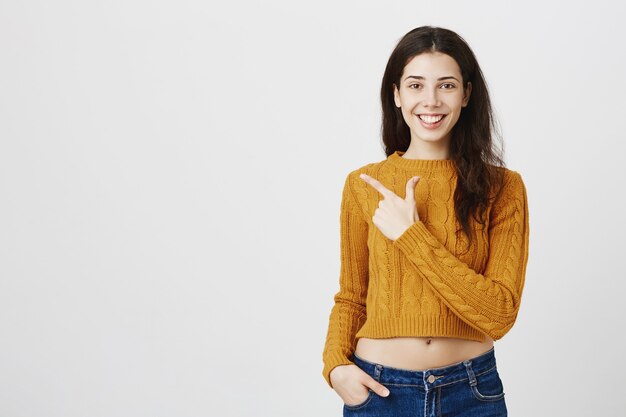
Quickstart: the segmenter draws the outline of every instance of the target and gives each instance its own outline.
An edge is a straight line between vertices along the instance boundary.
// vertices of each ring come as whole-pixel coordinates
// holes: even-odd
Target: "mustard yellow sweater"
[[[355,350],[357,338],[387,338],[403,336],[442,336],[484,341],[486,334],[495,340],[502,338],[513,326],[519,309],[524,285],[529,243],[529,221],[526,191],[521,175],[504,167],[505,181],[502,191],[487,210],[488,225],[484,228],[471,217],[473,244],[467,248],[467,238],[462,231],[454,232],[461,227],[455,215],[453,196],[457,179],[453,160],[404,159],[403,152],[398,151],[381,161],[368,164],[349,173],[344,184],[340,214],[340,259],[339,290],[334,297],[323,355],[323,375],[331,388],[330,373],[335,366],[354,363],[348,358]],[[415,189],[415,197],[419,219],[394,241],[385,237],[371,221],[382,195],[358,176],[365,172],[404,199],[407,180],[416,174],[421,177]]]

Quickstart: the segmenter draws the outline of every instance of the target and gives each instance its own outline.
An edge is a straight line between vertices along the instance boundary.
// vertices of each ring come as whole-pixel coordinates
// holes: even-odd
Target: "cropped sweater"
[[[330,373],[336,366],[354,363],[350,359],[359,337],[376,338],[439,336],[482,341],[488,336],[495,340],[502,338],[512,327],[517,317],[524,285],[529,243],[529,221],[526,189],[520,173],[503,167],[504,179],[502,188],[489,203],[484,227],[470,215],[470,226],[473,242],[468,247],[468,240],[455,214],[453,198],[457,180],[454,160],[405,159],[402,151],[397,151],[383,160],[362,166],[348,174],[343,188],[340,212],[340,258],[339,289],[334,296],[323,354],[323,376],[331,388]],[[415,175],[421,176],[414,193],[419,220],[415,222],[395,240],[388,239],[371,221],[383,195],[358,176],[364,172],[379,181],[398,196],[405,198],[407,180]]]

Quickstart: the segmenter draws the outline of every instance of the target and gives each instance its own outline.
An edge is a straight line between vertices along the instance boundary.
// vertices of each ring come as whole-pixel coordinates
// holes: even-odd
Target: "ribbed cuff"
[[[408,254],[412,253],[419,244],[424,241],[429,232],[423,222],[419,220],[405,230],[405,232],[392,243],[404,252],[404,253]]]
[[[346,356],[338,352],[330,352],[324,355],[324,366],[322,374],[330,387],[333,388],[330,378],[330,374],[333,369],[338,366],[343,365],[347,365],[354,364],[354,362],[349,360]]]

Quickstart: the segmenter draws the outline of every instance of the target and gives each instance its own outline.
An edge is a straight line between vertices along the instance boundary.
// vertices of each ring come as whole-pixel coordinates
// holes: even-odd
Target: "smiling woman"
[[[344,415],[428,415],[507,416],[504,386],[497,371],[494,344],[514,326],[520,306],[528,258],[529,222],[526,189],[520,173],[506,168],[493,143],[494,127],[490,99],[482,73],[471,49],[459,35],[445,28],[423,26],[406,33],[391,54],[382,80],[381,95],[383,116],[382,137],[387,158],[352,170],[345,179],[340,212],[341,250],[339,290],[334,297],[323,356],[323,376],[344,402]]]
[[[462,88],[460,68],[452,57],[444,53],[435,52],[421,54],[412,58],[405,68],[403,77],[400,83],[400,87],[394,84],[394,101],[396,106],[401,109],[403,117],[411,129],[418,125],[424,128],[419,138],[428,141],[438,140],[438,149],[446,151],[445,146],[449,146],[450,132],[458,120],[461,113],[462,108],[467,106],[471,92],[472,84],[468,81],[466,89]],[[439,100],[442,105],[436,107],[436,112],[432,110],[432,103]],[[442,72],[448,74],[431,80],[429,77]],[[428,78],[423,75],[414,74],[429,74]],[[432,130],[432,134],[426,133]]]

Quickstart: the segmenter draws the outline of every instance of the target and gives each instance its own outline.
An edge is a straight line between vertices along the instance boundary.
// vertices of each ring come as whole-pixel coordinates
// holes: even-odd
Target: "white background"
[[[624,108],[626,71],[624,11],[620,2],[333,2],[232,2],[227,5],[203,1],[0,1],[0,417],[147,416],[340,416],[342,401],[323,379],[321,355],[339,272],[339,207],[344,175],[361,165],[381,160],[379,87],[386,62],[397,41],[409,30],[428,23],[457,31],[473,48],[487,80],[504,137],[507,166],[521,173],[527,187],[531,222],[530,254],[522,306],[515,326],[495,347],[510,416],[620,416],[626,406],[623,388],[625,294]]]

